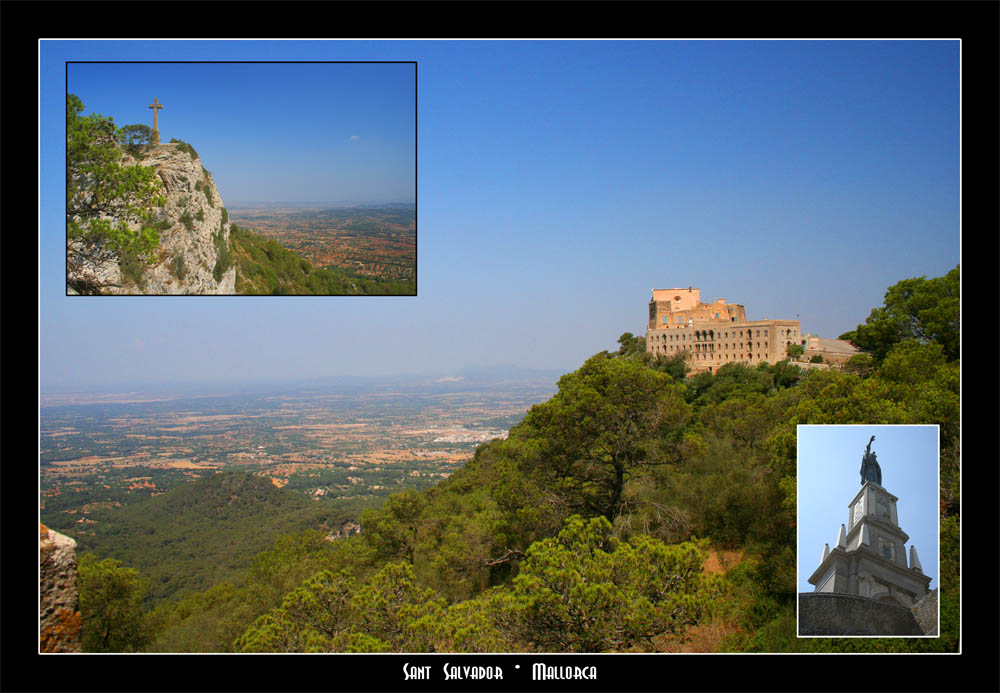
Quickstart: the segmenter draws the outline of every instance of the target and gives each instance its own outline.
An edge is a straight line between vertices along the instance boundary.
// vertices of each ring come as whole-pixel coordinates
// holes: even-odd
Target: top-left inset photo
[[[417,295],[416,62],[67,62],[66,71],[66,295],[364,295],[413,296]]]

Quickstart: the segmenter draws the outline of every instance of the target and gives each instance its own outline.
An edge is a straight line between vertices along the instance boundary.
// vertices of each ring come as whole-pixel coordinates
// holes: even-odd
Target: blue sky
[[[798,504],[798,592],[812,592],[815,588],[806,581],[819,565],[825,543],[835,547],[840,526],[848,523],[848,506],[860,489],[860,465],[869,437],[876,436],[871,448],[876,454],[882,473],[882,487],[897,497],[897,516],[900,528],[910,537],[905,547],[908,562],[910,546],[915,546],[924,574],[931,577],[930,589],[938,588],[939,502],[939,439],[937,426],[872,425],[799,425],[798,430],[797,500]]]
[[[650,289],[697,285],[706,298],[745,304],[750,319],[799,317],[804,331],[832,338],[854,327],[882,302],[886,288],[904,278],[942,276],[959,263],[959,44],[955,41],[753,41],[351,42],[42,41],[40,56],[40,378],[43,392],[126,383],[333,375],[453,372],[461,367],[500,363],[571,371],[597,351],[614,348],[621,332],[644,333]],[[418,296],[377,298],[68,298],[64,296],[63,138],[65,61],[417,61]],[[413,84],[405,78],[329,77],[316,67],[244,67],[238,80],[223,66],[114,67],[116,77],[78,74],[70,66],[71,87],[91,110],[114,116],[117,124],[149,121],[153,96],[162,101],[161,133],[193,144],[229,205],[245,199],[306,199],[373,194],[335,166],[367,145],[366,170],[375,179],[376,164],[403,161],[412,99],[393,100]]]
[[[81,98],[86,112],[113,116],[118,126],[140,123],[152,126],[152,98],[163,104],[158,117],[162,142],[175,138],[191,143],[212,172],[223,199],[231,204],[256,201],[409,202],[415,201],[416,69],[414,63],[194,63],[101,62],[69,64],[67,71],[68,90]]]

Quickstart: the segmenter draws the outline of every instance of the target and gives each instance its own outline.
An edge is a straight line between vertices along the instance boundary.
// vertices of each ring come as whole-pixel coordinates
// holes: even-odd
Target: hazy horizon
[[[498,363],[571,372],[599,350],[616,350],[619,334],[645,334],[651,287],[700,287],[703,299],[743,304],[749,320],[799,318],[803,332],[834,338],[864,322],[892,285],[908,277],[941,277],[960,263],[960,42],[955,40],[820,41],[44,41],[39,49],[40,382],[47,391],[115,382],[170,382],[447,372],[474,364]],[[90,111],[114,113],[116,124],[149,121],[152,98],[159,97],[161,134],[192,143],[228,205],[240,201],[402,198],[417,189],[419,209],[417,295],[412,297],[69,297],[65,295],[65,105],[67,61],[106,61],[69,65],[70,86]],[[352,183],[350,160],[368,146],[369,159],[402,169],[416,146],[412,62],[367,102],[370,84],[362,72],[333,80],[325,63],[298,70],[240,65],[239,78],[211,61],[262,61],[416,61],[418,172],[397,192]],[[135,71],[135,61],[179,61],[168,67]],[[374,180],[375,168],[358,169],[361,182]]]
[[[551,378],[556,379],[566,372],[562,369],[544,369],[524,368],[511,364],[484,364],[476,366],[469,366],[448,371],[420,372],[394,372],[382,374],[334,375],[309,377],[276,375],[268,377],[218,378],[204,378],[196,380],[122,381],[104,381],[100,383],[84,383],[74,386],[62,386],[40,383],[41,396],[77,394],[105,394],[135,392],[147,394],[175,394],[197,392],[203,393],[245,389],[250,390],[277,388],[282,390],[307,387],[328,387],[350,383],[375,384],[405,384],[415,381],[465,382],[487,380],[515,379],[522,380]]]
[[[334,200],[330,201],[316,200],[242,200],[227,204],[227,209],[237,209],[252,206],[279,206],[284,205],[310,207],[320,206],[343,207],[368,207],[387,206],[416,207],[415,201],[393,200]]]

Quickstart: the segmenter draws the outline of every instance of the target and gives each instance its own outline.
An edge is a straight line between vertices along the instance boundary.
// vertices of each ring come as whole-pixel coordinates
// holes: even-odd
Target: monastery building
[[[776,363],[787,358],[788,345],[796,344],[806,347],[807,343],[801,332],[799,320],[782,320],[768,319],[752,321],[747,320],[744,306],[718,299],[713,303],[701,303],[700,289],[689,287],[681,289],[653,289],[649,309],[649,318],[646,340],[647,351],[655,355],[673,356],[681,352],[688,352],[687,362],[692,374],[705,371],[713,372],[722,365],[733,362],[756,365],[762,362]]]

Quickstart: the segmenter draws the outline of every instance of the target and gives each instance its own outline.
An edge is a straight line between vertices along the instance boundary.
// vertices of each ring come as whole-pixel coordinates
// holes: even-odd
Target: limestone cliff
[[[232,263],[229,248],[230,227],[221,197],[210,175],[192,149],[187,144],[155,144],[141,155],[139,161],[125,153],[120,163],[123,167],[136,165],[154,168],[165,189],[166,204],[154,210],[153,222],[160,232],[160,242],[148,264],[122,258],[105,262],[94,271],[103,287],[101,293],[126,294],[235,294],[236,269]],[[71,280],[69,292],[74,293]]]
[[[81,620],[77,582],[76,543],[73,539],[40,525],[40,590],[39,614],[40,618],[40,652],[81,652]]]

